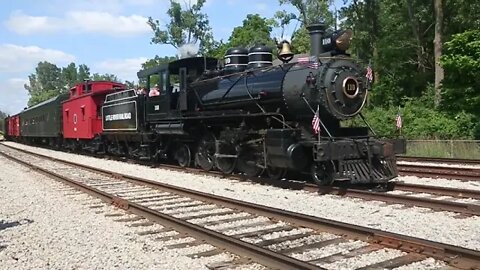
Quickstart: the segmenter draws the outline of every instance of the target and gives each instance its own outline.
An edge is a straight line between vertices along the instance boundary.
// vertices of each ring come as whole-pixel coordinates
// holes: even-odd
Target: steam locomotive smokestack
[[[317,56],[317,57],[322,53],[324,52],[322,45],[322,41],[323,35],[325,32],[325,24],[320,22],[321,23],[312,24],[306,27],[309,32],[311,40],[311,53],[310,51],[311,56]]]

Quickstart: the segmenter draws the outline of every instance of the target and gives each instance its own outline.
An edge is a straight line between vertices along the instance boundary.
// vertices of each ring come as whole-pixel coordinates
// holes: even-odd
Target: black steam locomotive
[[[281,42],[277,63],[272,62],[272,50],[264,46],[256,46],[250,49],[232,48],[226,52],[224,66],[221,70],[217,59],[202,57],[186,58],[138,72],[138,77],[146,81],[147,89],[152,89],[155,80],[157,87],[148,93],[139,94],[132,89],[108,95],[103,106],[103,126],[102,144],[109,153],[132,156],[142,159],[172,159],[182,166],[198,166],[206,170],[216,169],[228,174],[237,171],[253,177],[266,172],[270,178],[282,179],[288,171],[310,174],[315,182],[321,185],[327,185],[337,180],[366,184],[384,184],[397,175],[395,154],[404,153],[406,143],[402,140],[383,140],[369,134],[369,127],[343,128],[339,122],[359,115],[367,99],[367,84],[364,73],[346,52],[351,36],[351,31],[338,31],[326,36],[323,23],[309,26],[311,38],[311,56],[297,57],[290,52],[288,42]],[[112,117],[126,114],[130,117]]]

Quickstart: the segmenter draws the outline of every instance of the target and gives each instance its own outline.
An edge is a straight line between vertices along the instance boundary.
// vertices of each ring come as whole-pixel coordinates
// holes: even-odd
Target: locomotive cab
[[[172,62],[140,71],[137,74],[139,79],[144,79],[147,91],[146,110],[146,120],[149,122],[154,122],[181,117],[182,113],[194,107],[187,105],[187,85],[200,77],[205,71],[214,69],[217,65],[217,61],[215,58],[201,57],[192,57],[177,60]]]

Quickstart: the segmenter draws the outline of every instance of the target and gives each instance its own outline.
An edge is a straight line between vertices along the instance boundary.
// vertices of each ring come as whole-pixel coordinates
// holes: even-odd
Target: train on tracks
[[[5,119],[6,139],[34,143],[43,143],[76,151],[80,150],[101,154],[125,156],[142,160],[173,161],[184,167],[195,166],[207,170],[218,170],[226,174],[239,172],[249,176],[267,175],[274,179],[281,179],[289,172],[309,175],[318,185],[329,185],[335,181],[347,181],[354,184],[367,184],[382,185],[398,175],[396,164],[396,154],[405,153],[405,141],[400,139],[384,139],[377,137],[368,124],[361,127],[343,127],[340,121],[360,116],[367,99],[368,88],[364,70],[346,53],[351,37],[351,31],[336,31],[326,35],[324,25],[320,23],[308,27],[311,38],[311,54],[304,57],[294,56],[287,41],[279,43],[278,59],[272,62],[272,50],[262,44],[249,49],[231,48],[226,52],[221,69],[217,59],[206,57],[189,57],[137,72],[138,77],[144,81],[148,91],[141,92],[119,83],[100,81],[88,81],[78,84],[67,93],[38,104]]]

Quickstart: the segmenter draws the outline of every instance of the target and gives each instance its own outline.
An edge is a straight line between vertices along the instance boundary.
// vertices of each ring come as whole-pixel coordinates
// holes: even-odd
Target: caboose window
[[[66,109],[65,112],[65,117],[67,122],[70,122],[69,115],[69,109]]]
[[[82,85],[83,94],[84,93],[88,93],[92,91],[92,84],[90,83],[86,83]]]

